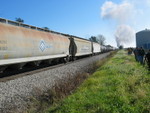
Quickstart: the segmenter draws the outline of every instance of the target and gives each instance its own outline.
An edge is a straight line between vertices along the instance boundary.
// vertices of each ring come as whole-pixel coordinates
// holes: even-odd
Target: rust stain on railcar
[[[0,23],[0,34],[4,35],[6,32],[6,34],[10,34],[22,36],[26,38],[38,38],[42,39],[40,38],[45,39],[54,40],[55,37],[55,40],[63,39],[63,41],[67,41],[65,38],[67,37],[62,36],[59,34],[55,34],[55,35],[54,37],[54,33],[39,31],[31,29],[21,27],[9,25],[4,24]]]
[[[66,47],[66,43],[69,43],[68,37],[65,37],[59,34],[56,34],[48,32],[38,31],[30,29],[28,30],[27,28],[27,30],[22,28],[23,36],[24,34],[25,38],[33,38],[35,40],[44,40],[48,42],[46,43],[52,44],[54,48],[57,48],[55,51],[57,51],[57,49],[61,50],[60,49],[60,48],[64,49]]]
[[[3,35],[3,31],[1,25],[0,27],[0,51],[6,51],[8,49],[7,46],[7,41],[5,37]]]
[[[6,53],[4,56],[4,59],[8,59],[9,57],[8,53],[7,55]]]
[[[30,57],[35,56],[52,55],[66,53],[69,47],[69,41],[68,37],[64,36],[60,34],[57,34],[49,32],[39,31],[27,28],[19,27],[20,26],[15,26],[11,25],[3,24],[0,23],[0,40],[3,39],[9,42],[6,44],[8,47],[8,49],[7,54],[3,55],[4,58],[8,58],[8,57],[12,58],[19,57]],[[41,41],[45,41],[46,44],[44,48],[48,46],[46,45],[51,45],[54,47],[52,48],[47,48],[42,50],[40,47],[40,43]]]
[[[0,34],[2,35],[7,34],[7,35],[11,34],[18,35],[18,31],[19,27],[5,24],[0,23]]]

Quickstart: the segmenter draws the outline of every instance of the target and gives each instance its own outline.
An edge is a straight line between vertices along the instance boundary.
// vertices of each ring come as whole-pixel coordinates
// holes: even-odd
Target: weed
[[[90,66],[88,71],[84,73],[77,73],[77,75],[76,76],[72,76],[68,74],[66,78],[63,80],[57,81],[57,85],[56,83],[53,88],[45,92],[42,92],[39,88],[35,88],[33,92],[36,94],[38,94],[33,97],[30,97],[30,105],[29,103],[28,108],[27,112],[30,113],[41,113],[45,112],[45,111],[48,107],[48,105],[51,109],[51,113],[59,111],[61,108],[61,107],[54,108],[54,106],[67,96],[72,94],[76,93],[76,89],[80,87],[78,86],[81,85],[85,79],[89,78],[90,74],[92,74],[96,69],[104,64],[107,60],[113,56],[116,52],[110,52],[112,53],[108,56],[110,57],[105,58],[99,62],[96,62],[94,63]],[[86,95],[86,93],[79,93],[80,96],[76,96],[73,101],[74,103],[76,99],[77,100],[80,100],[80,102],[76,103],[76,107],[77,105],[79,109],[80,108],[80,104],[82,104],[83,99],[79,97],[82,95]],[[95,106],[99,106],[96,104],[99,102],[95,102],[97,103],[90,105],[92,104],[88,103],[85,106],[83,103],[83,108],[87,110],[84,111],[87,111]],[[92,80],[88,79],[89,81],[87,84],[87,86],[94,86],[94,79]],[[83,87],[81,92],[83,92],[87,90],[87,87]],[[77,108],[76,110],[71,110],[67,109],[70,112],[77,112]],[[63,108],[62,112],[65,112],[66,109],[64,109]],[[95,92],[94,91],[91,87],[91,92]],[[69,105],[71,104],[66,102],[68,106]],[[60,103],[60,106],[64,105],[61,103]],[[94,95],[93,98],[95,98]],[[100,108],[99,109],[100,111]]]
[[[101,67],[84,82],[82,84],[73,94],[69,96],[59,103],[51,107],[48,111],[50,113],[149,113],[150,111],[150,107],[149,103],[150,99],[150,82],[149,75],[150,75],[147,70],[136,62],[135,61],[133,56],[128,56],[125,51],[119,51],[115,56],[108,61],[105,65]]]

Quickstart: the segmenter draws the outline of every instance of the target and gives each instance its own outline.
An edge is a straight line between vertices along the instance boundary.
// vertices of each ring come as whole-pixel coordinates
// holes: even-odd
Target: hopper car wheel
[[[65,64],[66,63],[69,62],[70,58],[68,55],[67,58],[66,56],[63,60]]]
[[[41,61],[37,61],[36,64],[38,67],[40,65]]]
[[[4,73],[2,72],[8,67],[6,66],[0,66],[0,73]]]
[[[50,64],[51,64],[52,60],[48,60],[47,63]]]
[[[61,61],[59,59],[55,59],[51,62],[54,64],[57,64]]]
[[[77,58],[74,56],[72,56],[72,61],[75,61]]]
[[[48,64],[48,65],[52,64],[52,60],[50,59],[42,61],[44,64]]]
[[[34,61],[33,64],[35,66],[39,66],[41,62],[42,61]]]
[[[26,63],[22,63],[18,64],[15,64],[11,66],[9,66],[13,69],[20,69],[21,70]]]

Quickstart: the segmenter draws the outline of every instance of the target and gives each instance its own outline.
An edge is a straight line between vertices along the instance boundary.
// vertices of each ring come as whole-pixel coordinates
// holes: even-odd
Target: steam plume
[[[118,47],[122,45],[125,46],[130,46],[134,40],[133,36],[134,38],[135,36],[135,32],[130,26],[126,25],[122,25],[118,26],[118,27],[116,31],[115,36],[117,44]]]
[[[126,1],[125,1],[120,4],[116,4],[110,1],[107,1],[102,5],[101,10],[101,17],[104,19],[109,19],[116,20],[118,25],[117,24],[117,29],[115,33],[115,37],[117,44],[118,48],[121,45],[126,45],[131,44],[134,38],[135,38],[134,33],[135,33],[133,29],[128,25],[125,25],[125,23],[129,20],[131,20],[133,16],[136,12],[135,13],[134,7],[133,5]]]

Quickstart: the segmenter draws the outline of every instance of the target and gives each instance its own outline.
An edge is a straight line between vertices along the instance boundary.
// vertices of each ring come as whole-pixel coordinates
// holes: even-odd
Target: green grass
[[[101,67],[82,84],[74,93],[66,98],[60,102],[51,107],[48,111],[50,113],[149,113],[150,111],[150,75],[145,67],[141,66],[139,63],[135,62],[135,61],[133,56],[128,56],[125,51],[119,51],[115,56],[108,61],[105,65]]]

